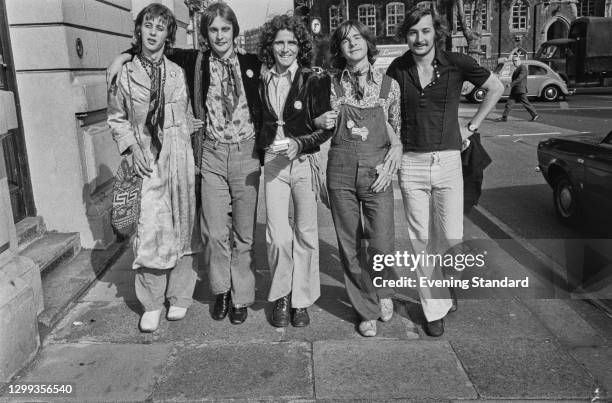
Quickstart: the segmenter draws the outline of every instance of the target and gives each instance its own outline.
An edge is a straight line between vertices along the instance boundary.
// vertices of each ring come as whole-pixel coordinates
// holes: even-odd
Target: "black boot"
[[[216,295],[216,300],[212,315],[212,318],[216,320],[223,320],[226,316],[228,312],[230,304],[230,291],[228,290],[227,292]]]
[[[290,299],[289,295],[282,297],[275,301],[271,321],[274,326],[279,327],[286,327],[289,325],[290,317]]]

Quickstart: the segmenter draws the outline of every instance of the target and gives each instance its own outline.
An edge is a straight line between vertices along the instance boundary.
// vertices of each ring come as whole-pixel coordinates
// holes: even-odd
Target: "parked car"
[[[571,95],[563,79],[553,70],[547,65],[541,62],[534,60],[526,60],[521,63],[526,65],[528,69],[527,86],[529,97],[538,97],[551,102],[558,100],[562,96]],[[508,97],[510,93],[511,76],[515,68],[512,62],[509,60],[498,64],[493,73],[496,74],[504,85],[504,90],[503,97]],[[475,88],[474,85],[466,81],[463,86],[462,93],[469,101],[480,103],[483,101],[486,94],[486,90],[482,88]]]
[[[584,217],[586,212],[594,213],[600,223],[609,221],[612,216],[612,131],[606,135],[583,134],[559,138],[553,138],[540,142],[537,149],[538,167],[544,177],[553,190],[553,202],[556,213],[560,221],[567,225],[577,224]]]

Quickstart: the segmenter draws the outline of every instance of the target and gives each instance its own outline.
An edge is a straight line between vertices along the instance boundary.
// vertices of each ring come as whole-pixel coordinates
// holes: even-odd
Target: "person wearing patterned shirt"
[[[260,157],[255,144],[255,134],[260,128],[261,106],[258,93],[261,64],[256,55],[236,53],[234,42],[239,33],[239,26],[234,11],[224,2],[217,2],[210,5],[202,14],[200,28],[202,36],[207,40],[208,50],[204,52],[196,49],[175,49],[168,57],[184,69],[196,117],[204,122],[204,127],[193,138],[196,166],[201,178],[201,207],[200,220],[201,234],[204,245],[203,266],[207,269],[211,288],[216,297],[212,315],[215,320],[223,320],[228,313],[232,324],[244,323],[248,314],[247,307],[255,302],[255,280],[253,262],[253,246],[260,175]],[[130,55],[123,54],[118,57],[109,68],[108,77],[112,79],[118,70],[117,66],[130,59]]]
[[[326,129],[335,128],[328,157],[327,177],[332,215],[336,231],[347,294],[360,319],[358,330],[365,337],[376,336],[378,317],[387,322],[392,318],[394,289],[374,286],[376,276],[387,280],[395,278],[394,267],[386,266],[381,272],[373,270],[373,255],[394,253],[395,236],[394,229],[394,201],[391,181],[398,168],[402,152],[400,137],[396,134],[400,129],[400,95],[398,82],[374,70],[372,63],[377,52],[373,36],[361,22],[348,20],[339,25],[332,35],[330,46],[334,65],[341,70],[332,80],[331,95],[331,105],[333,109],[314,121],[318,128]]]
[[[447,52],[434,45],[445,36],[443,27],[428,5],[424,2],[409,10],[399,34],[407,39],[409,50],[392,62],[386,73],[397,80],[401,89],[401,108],[402,120],[401,135],[403,151],[399,178],[407,221],[411,251],[414,255],[423,253],[434,256],[450,253],[461,244],[463,236],[463,188],[462,165],[460,151],[469,146],[469,136],[475,132],[480,124],[502,95],[503,87],[499,79],[477,63],[473,58],[457,53]],[[452,289],[420,286],[418,290],[426,321],[425,330],[428,335],[436,337],[444,333],[443,319],[449,311],[456,309],[456,300],[452,295]],[[462,84],[465,80],[487,90],[486,98],[468,124],[459,128],[458,115]],[[417,265],[416,272],[419,279],[439,280],[443,278],[441,267],[427,263]]]

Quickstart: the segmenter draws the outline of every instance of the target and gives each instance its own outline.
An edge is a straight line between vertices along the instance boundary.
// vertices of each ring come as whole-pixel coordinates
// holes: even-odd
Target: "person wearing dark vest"
[[[184,69],[196,118],[203,121],[204,127],[192,138],[197,170],[201,178],[201,197],[200,229],[204,245],[203,266],[207,269],[211,288],[216,297],[212,315],[215,320],[223,320],[229,312],[231,324],[242,324],[248,316],[247,307],[255,302],[255,280],[253,262],[253,246],[260,175],[260,159],[255,142],[255,135],[260,129],[261,106],[258,91],[261,63],[256,55],[237,54],[234,43],[239,33],[239,26],[234,11],[222,1],[211,4],[202,14],[200,28],[209,48],[206,52],[195,49],[175,49],[168,58]],[[109,68],[108,77],[112,79],[118,70],[117,66],[130,59],[131,55],[121,54]]]
[[[360,319],[358,330],[365,337],[375,336],[377,332],[377,320],[389,321],[393,314],[392,290],[384,280],[395,279],[394,267],[386,266],[380,271],[374,271],[374,256],[395,253],[394,212],[394,201],[391,181],[398,168],[402,150],[398,134],[400,126],[399,87],[397,82],[375,70],[372,65],[377,51],[373,36],[361,22],[348,20],[340,24],[331,36],[330,47],[334,66],[340,70],[332,79],[331,104],[333,109],[315,120],[317,127],[327,129],[335,128],[328,156],[327,177],[332,216],[336,231],[346,290],[349,298]]]
[[[274,303],[271,321],[274,326],[285,327],[290,323],[295,327],[305,327],[311,322],[307,310],[320,296],[319,259],[317,216],[317,200],[313,183],[313,164],[317,164],[319,145],[331,137],[331,131],[318,130],[314,128],[311,116],[316,116],[330,109],[329,102],[330,79],[328,75],[318,74],[309,69],[312,46],[309,33],[300,18],[281,15],[274,17],[262,27],[260,57],[265,66],[260,85],[260,94],[262,106],[262,128],[257,138],[258,147],[265,153],[264,164],[264,183],[267,219],[266,224],[266,239],[268,262],[272,276],[268,300]],[[293,226],[289,221],[289,206],[291,200],[293,204]],[[315,102],[314,93],[324,102]]]
[[[439,19],[426,4],[421,3],[407,12],[400,34],[407,39],[409,50],[403,55],[395,59],[388,68],[387,74],[396,79],[401,89],[401,113],[402,117],[401,136],[403,151],[399,178],[407,221],[411,253],[415,255],[424,253],[428,256],[444,255],[463,242],[463,187],[461,150],[469,146],[469,136],[475,132],[482,121],[495,105],[502,94],[503,87],[499,79],[469,56],[443,50],[435,44],[446,35]],[[420,286],[418,290],[426,321],[425,330],[429,336],[441,336],[444,331],[443,317],[456,306],[456,299],[451,295],[452,289]],[[467,126],[460,127],[458,119],[459,103],[463,81],[468,81],[487,90],[485,99]],[[417,277],[432,280],[444,279],[441,267],[427,259],[427,263],[416,265]]]
[[[499,122],[505,122],[507,119],[513,107],[517,102],[521,103],[531,116],[531,121],[535,121],[539,119],[539,116],[533,106],[529,101],[527,95],[527,87],[528,67],[521,63],[520,55],[514,54],[511,59],[515,69],[511,77],[512,81],[508,86],[510,86],[510,94],[501,117],[495,120]]]

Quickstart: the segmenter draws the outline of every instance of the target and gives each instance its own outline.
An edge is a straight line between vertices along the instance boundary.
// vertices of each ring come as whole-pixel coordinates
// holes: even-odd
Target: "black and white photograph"
[[[0,402],[612,402],[612,0],[0,0]]]

